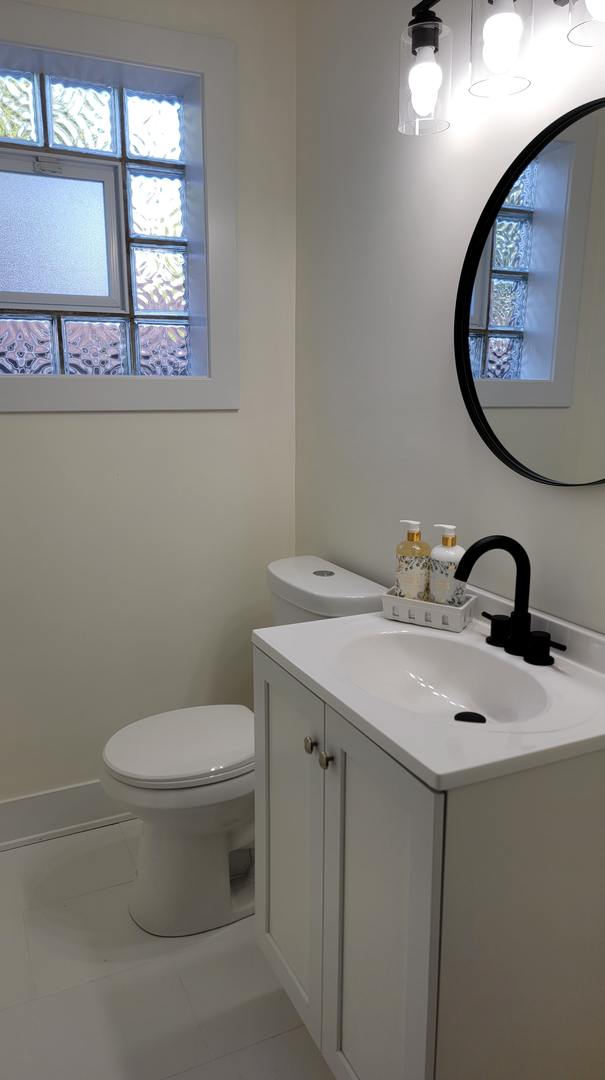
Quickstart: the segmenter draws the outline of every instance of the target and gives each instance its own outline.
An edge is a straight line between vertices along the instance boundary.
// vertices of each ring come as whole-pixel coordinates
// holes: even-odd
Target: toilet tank
[[[267,568],[267,580],[272,597],[274,626],[313,620],[359,614],[382,610],[382,595],[387,591],[385,587],[315,556],[304,555],[286,558],[272,562]]]

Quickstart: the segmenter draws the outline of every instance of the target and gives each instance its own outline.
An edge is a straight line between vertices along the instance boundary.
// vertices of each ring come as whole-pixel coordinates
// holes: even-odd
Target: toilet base
[[[145,820],[138,856],[137,874],[129,907],[131,917],[140,928],[153,935],[165,937],[189,936],[228,925],[252,914],[254,910],[254,890],[253,879],[231,883],[229,875],[229,853],[234,841],[229,833],[204,835],[179,831]]]
[[[131,904],[127,910],[133,922],[146,933],[152,936],[163,937],[178,937],[195,936],[208,931],[218,929],[231,924],[240,920],[254,915],[255,911],[254,899],[252,898],[249,902],[236,909],[226,921],[215,925],[208,926],[206,925],[198,929],[187,931],[172,931],[168,933],[165,928],[161,930],[154,930],[147,926],[141,923],[133,912]],[[252,884],[251,889],[252,895],[254,890]]]

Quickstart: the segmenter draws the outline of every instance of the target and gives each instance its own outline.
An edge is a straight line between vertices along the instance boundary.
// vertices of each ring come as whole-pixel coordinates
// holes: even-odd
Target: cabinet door
[[[335,712],[326,707],[326,753],[333,756],[325,775],[325,880],[323,1053],[338,1080],[426,1080],[433,1075],[442,852],[443,796],[433,792]]]
[[[318,1045],[321,1038],[323,878],[323,824],[324,778],[318,763],[318,751],[323,748],[324,726],[324,703],[260,651],[255,649],[254,673],[255,689],[256,830],[256,908],[259,941],[274,970]],[[305,740],[308,736],[316,745],[310,754],[305,751]]]

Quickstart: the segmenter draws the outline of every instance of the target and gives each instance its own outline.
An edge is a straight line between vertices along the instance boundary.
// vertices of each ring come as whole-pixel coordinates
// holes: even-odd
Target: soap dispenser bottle
[[[422,600],[427,598],[429,570],[430,546],[422,540],[420,522],[404,519],[399,524],[408,524],[407,539],[402,541],[396,549],[397,563],[397,571],[395,591],[397,595],[411,599],[418,599]]]
[[[436,524],[435,528],[442,529],[441,544],[436,545],[432,550],[429,562],[429,594],[431,601],[441,604],[448,604],[454,606],[461,606],[465,601],[466,595],[465,584],[455,579],[455,575],[458,564],[465,550],[462,546],[457,544],[456,527],[452,525]]]

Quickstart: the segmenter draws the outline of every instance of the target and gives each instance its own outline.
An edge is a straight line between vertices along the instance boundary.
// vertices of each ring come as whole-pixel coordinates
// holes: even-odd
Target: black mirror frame
[[[537,473],[516,459],[500,441],[486,420],[476,390],[471,370],[468,340],[469,336],[469,313],[476,274],[485,244],[504,199],[518,177],[537,155],[558,135],[576,121],[605,106],[605,98],[599,98],[575,108],[554,121],[529,143],[506,170],[483,209],[471,238],[463,264],[456,300],[454,327],[454,344],[458,381],[467,410],[476,429],[488,448],[506,465],[519,474],[539,483],[561,487],[587,487],[605,484],[605,479],[576,483],[569,483],[548,478]]]

